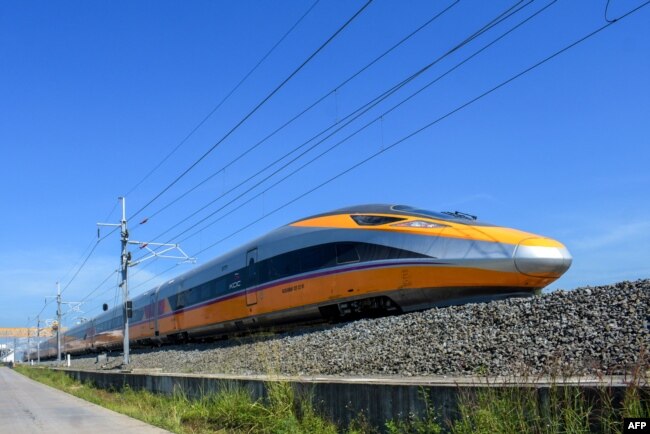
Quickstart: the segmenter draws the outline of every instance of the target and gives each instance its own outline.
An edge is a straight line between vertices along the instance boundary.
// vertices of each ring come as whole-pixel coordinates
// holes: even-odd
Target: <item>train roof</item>
[[[364,204],[341,208],[336,210],[315,215],[292,222],[291,224],[320,217],[343,214],[387,214],[406,215],[416,217],[426,217],[455,222],[456,223],[477,225],[488,225],[488,224],[477,221],[477,217],[473,215],[457,211],[449,212],[451,211],[437,212],[406,205],[392,204]]]
[[[217,256],[192,269],[170,279],[166,282],[151,288],[142,295],[145,295],[157,290],[178,279],[188,279],[200,275],[203,271],[212,267],[216,264],[229,262],[242,253],[261,244],[293,236],[297,236],[314,230],[309,228],[298,228],[291,225],[295,223],[319,217],[344,214],[385,214],[406,215],[414,217],[423,217],[449,221],[454,223],[475,225],[492,226],[486,223],[476,221],[476,217],[469,214],[457,212],[436,212],[405,205],[383,204],[363,204],[343,208],[300,219],[275,229],[248,242],[230,251]]]

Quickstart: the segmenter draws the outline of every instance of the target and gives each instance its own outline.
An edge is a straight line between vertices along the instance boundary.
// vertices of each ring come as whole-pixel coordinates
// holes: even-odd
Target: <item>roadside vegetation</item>
[[[459,408],[460,414],[451,431],[456,434],[483,433],[582,433],[600,432],[605,433],[623,433],[623,419],[631,417],[650,417],[650,392],[646,383],[637,379],[630,382],[624,391],[617,393],[616,389],[604,387],[590,389],[556,384],[547,389],[539,389],[532,387],[486,387],[475,393],[464,396],[461,400]]]
[[[176,433],[296,433],[335,434],[339,432],[336,426],[316,414],[311,404],[295,396],[292,387],[287,383],[273,383],[269,385],[267,400],[253,400],[246,390],[239,389],[225,390],[213,395],[191,400],[179,393],[172,396],[167,396],[126,388],[120,391],[99,389],[90,384],[77,382],[61,371],[17,365],[15,370],[28,377],[88,401]],[[350,433],[362,432],[351,429]]]
[[[181,394],[166,396],[126,388],[120,391],[107,391],[74,380],[61,371],[17,365],[15,370],[33,379],[94,403],[176,433],[345,433],[378,433],[361,416],[348,427],[338,427],[318,414],[308,397],[297,397],[288,382],[269,383],[267,399],[255,401],[245,389],[231,389],[198,399],[189,399]],[[588,392],[581,388],[556,386],[545,389],[530,387],[486,387],[460,397],[458,420],[452,421],[442,420],[434,407],[428,405],[424,416],[408,415],[399,420],[387,421],[383,430],[391,434],[408,433],[433,433],[448,432],[460,434],[471,433],[586,433],[595,432],[618,433],[623,431],[623,417],[650,417],[650,392],[642,375],[636,375],[622,394],[616,394],[614,389],[602,388]]]

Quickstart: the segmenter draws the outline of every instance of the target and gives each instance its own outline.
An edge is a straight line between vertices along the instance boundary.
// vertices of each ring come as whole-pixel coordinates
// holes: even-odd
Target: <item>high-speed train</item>
[[[407,312],[431,307],[517,296],[532,295],[558,278],[569,268],[572,258],[564,244],[549,238],[478,221],[474,216],[457,212],[440,213],[401,205],[363,205],[333,211],[295,221],[169,281],[133,299],[129,333],[133,344],[148,345],[181,340],[223,336],[257,329],[382,312]],[[63,352],[71,354],[108,349],[122,345],[124,308],[120,305],[68,330],[62,338]],[[56,338],[41,345],[41,357],[56,356]]]

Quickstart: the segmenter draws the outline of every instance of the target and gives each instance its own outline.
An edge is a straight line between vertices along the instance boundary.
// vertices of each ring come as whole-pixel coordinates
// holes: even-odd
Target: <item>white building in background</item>
[[[14,352],[12,348],[7,346],[6,344],[0,344],[0,363],[7,363],[14,362]]]

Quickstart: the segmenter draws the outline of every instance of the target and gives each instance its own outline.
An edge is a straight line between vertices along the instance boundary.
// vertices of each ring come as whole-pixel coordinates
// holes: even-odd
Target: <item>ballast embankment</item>
[[[626,374],[637,368],[647,369],[650,364],[650,279],[593,287],[583,287],[568,291],[561,290],[531,298],[513,299],[432,309],[420,312],[318,327],[299,332],[259,335],[206,344],[188,344],[132,351],[130,369],[162,368],[162,372],[194,373],[313,375],[388,375],[411,376],[444,375],[468,375],[505,376]],[[122,361],[120,355],[109,355],[108,361],[97,361],[95,356],[73,358],[71,367],[82,369],[107,369],[119,367]]]

